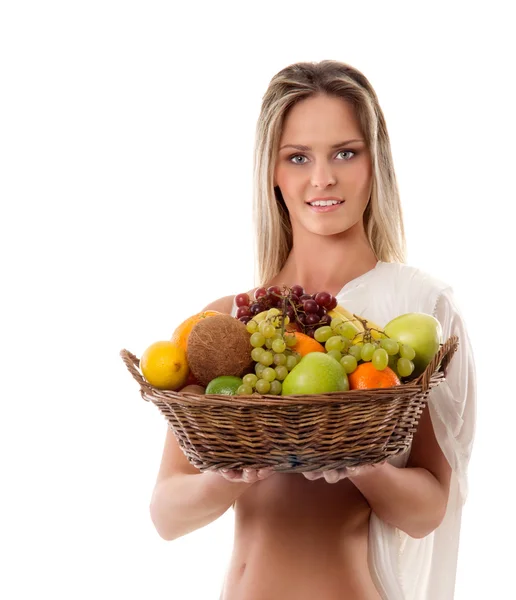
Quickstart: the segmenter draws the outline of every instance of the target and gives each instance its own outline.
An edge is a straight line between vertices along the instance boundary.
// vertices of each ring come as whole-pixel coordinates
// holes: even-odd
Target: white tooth
[[[326,206],[338,204],[338,201],[328,200],[330,201],[316,201],[312,203],[311,204],[311,205],[316,206]]]

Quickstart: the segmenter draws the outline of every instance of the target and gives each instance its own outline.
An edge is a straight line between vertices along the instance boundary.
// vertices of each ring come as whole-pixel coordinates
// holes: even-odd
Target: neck
[[[378,261],[368,242],[363,228],[358,229],[358,225],[340,234],[325,236],[304,232],[302,236],[294,236],[294,241],[292,249],[283,268],[270,284],[284,284],[288,286],[299,284],[310,294],[323,290],[335,295],[339,292],[346,283],[375,267]]]

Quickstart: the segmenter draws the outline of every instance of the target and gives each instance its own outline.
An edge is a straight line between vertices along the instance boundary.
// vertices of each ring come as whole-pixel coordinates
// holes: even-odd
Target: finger
[[[242,474],[243,473],[239,470],[227,469],[223,469],[219,470],[219,472],[226,480],[235,482],[241,480]]]
[[[334,469],[332,470],[324,471],[323,473],[325,480],[329,483],[337,483],[341,477],[339,471],[339,470]]]
[[[311,481],[314,481],[323,477],[323,473],[320,471],[313,471],[309,472],[304,472],[302,473],[305,477],[306,478]]]
[[[260,480],[264,479],[268,477],[274,473],[274,468],[272,467],[268,467],[266,468],[258,469],[257,474],[257,478]]]

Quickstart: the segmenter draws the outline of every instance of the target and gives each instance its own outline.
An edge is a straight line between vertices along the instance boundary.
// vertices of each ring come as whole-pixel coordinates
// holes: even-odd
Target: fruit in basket
[[[405,358],[414,363],[414,376],[421,374],[437,352],[441,343],[442,333],[442,328],[440,323],[434,316],[424,313],[414,312],[401,315],[393,319],[385,326],[384,330],[387,336],[400,344],[400,353],[400,358]],[[416,353],[411,359],[410,347]],[[399,372],[400,364],[398,359],[397,366]],[[402,345],[408,346],[409,350],[401,346]],[[402,368],[406,361],[402,361],[401,366]],[[406,351],[406,355],[402,354]]]
[[[170,341],[159,341],[150,345],[144,352],[140,360],[140,368],[144,377],[148,383],[157,388],[167,390],[177,390],[182,387],[186,382],[189,374],[189,370],[186,353],[181,347]]]
[[[379,370],[370,362],[362,362],[353,372],[348,375],[350,390],[359,389],[384,388],[400,385],[401,381],[394,371],[387,366],[383,370]]]
[[[211,380],[223,375],[241,377],[252,369],[253,361],[250,351],[250,336],[244,324],[230,315],[222,313],[199,321],[193,327],[188,339],[187,358],[189,367],[199,384],[206,386]]]
[[[171,338],[172,342],[181,347],[186,351],[188,343],[188,338],[194,326],[200,321],[215,315],[222,314],[218,311],[209,310],[203,311],[189,317],[180,324],[175,330]]]
[[[307,335],[300,332],[292,332],[292,334],[296,339],[296,344],[292,346],[292,350],[304,356],[311,352],[325,352],[325,348],[318,341],[311,337]]]
[[[238,377],[230,376],[219,376],[208,383],[206,387],[205,394],[211,394],[234,395],[236,394],[238,389],[243,383],[242,378]]]
[[[338,391],[347,391],[349,387],[348,377],[340,363],[326,353],[316,352],[311,352],[302,358],[287,376],[283,382],[282,391],[282,395],[311,394],[321,394]]]

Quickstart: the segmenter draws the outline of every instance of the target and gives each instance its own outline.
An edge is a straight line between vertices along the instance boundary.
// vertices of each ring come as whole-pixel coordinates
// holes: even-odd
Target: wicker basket
[[[444,380],[447,366],[458,346],[458,338],[454,335],[444,343],[424,372],[416,380],[394,387],[329,393],[324,395],[275,396],[269,395],[238,396],[206,395],[160,390],[148,384],[139,371],[139,360],[126,349],[120,353],[128,369],[140,386],[140,393],[145,400],[153,402],[165,417],[185,455],[192,464],[202,471],[226,468],[232,469],[273,467],[277,472],[296,472],[332,469],[380,462],[406,450],[409,446],[431,389]]]

